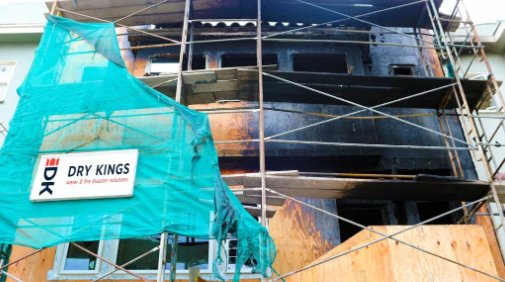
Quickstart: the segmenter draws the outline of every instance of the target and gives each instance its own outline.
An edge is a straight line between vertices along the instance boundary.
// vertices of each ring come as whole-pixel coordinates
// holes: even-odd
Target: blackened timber
[[[330,73],[274,71],[268,68],[267,73],[292,81],[365,106],[373,106],[409,96],[418,93],[429,91],[425,94],[388,105],[390,107],[438,109],[449,96],[446,108],[458,108],[457,103],[450,92],[452,88],[447,86],[454,82],[451,78],[404,76],[368,76]],[[216,78],[208,80],[194,80],[194,83],[185,83],[186,100],[182,102],[188,105],[210,103],[222,100],[237,100],[254,102],[258,101],[257,84],[257,71],[248,67],[228,68],[224,70],[206,70],[201,72]],[[265,76],[265,102],[278,102],[338,105],[348,105],[341,101],[317,94],[305,89]],[[487,82],[483,80],[462,79],[470,108],[474,109],[485,96]],[[155,86],[161,82],[169,80],[171,75],[140,78],[148,85]],[[174,85],[169,85],[155,88],[168,95],[173,95]],[[185,72],[184,77],[194,76],[196,71]],[[220,76],[221,71],[228,71],[229,75],[225,77]],[[214,76],[209,72],[215,72]]]
[[[255,195],[249,192],[240,194],[236,194],[236,196],[242,204],[252,205],[256,205],[261,204],[261,193],[262,192],[258,191],[257,192],[260,192]],[[285,199],[279,196],[268,195],[266,199],[267,203],[267,205],[277,206],[281,206],[285,203]],[[250,191],[252,192],[256,192],[256,191]]]
[[[331,9],[350,16],[359,16],[365,14],[370,14],[359,18],[383,26],[406,27],[410,28],[415,27],[431,29],[431,24],[427,15],[422,13],[425,6],[423,2],[412,4],[413,0],[365,0],[356,5],[356,0],[322,0],[317,3],[326,8]],[[323,13],[319,10],[298,1],[288,0],[267,0],[262,4],[263,21],[288,22],[311,24],[338,20],[341,26],[362,27],[367,25],[361,22],[347,18],[343,16],[330,13]],[[156,0],[125,0],[119,1],[89,0],[85,1],[65,0],[59,0],[57,5],[63,9],[100,18],[109,21],[114,21],[146,8],[160,1]],[[256,12],[255,1],[241,0],[194,0],[193,19],[251,19],[256,18]],[[121,23],[130,26],[154,24],[179,24],[183,23],[184,1],[180,0],[172,0],[124,19]],[[82,21],[93,21],[93,20],[79,15],[63,12],[64,17]],[[46,5],[51,8],[55,1],[47,1]],[[436,0],[435,3],[438,8],[443,0]],[[384,12],[372,13],[384,9],[391,9]],[[400,8],[393,8],[401,5],[407,5]]]
[[[489,190],[489,183],[481,181],[469,181],[423,180],[367,179],[345,178],[288,176],[266,175],[266,187],[283,194],[293,197],[344,199],[383,200],[433,201],[435,199],[438,201],[468,201],[477,199],[486,195]],[[245,187],[258,187],[260,180],[259,176],[249,175],[244,175],[242,182]]]

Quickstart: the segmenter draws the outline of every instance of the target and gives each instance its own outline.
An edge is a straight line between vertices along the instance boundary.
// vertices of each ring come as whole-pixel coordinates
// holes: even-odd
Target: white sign
[[[49,201],[106,198],[131,197],[133,193],[136,171],[138,155],[138,150],[116,150],[114,151],[106,151],[79,153],[59,154],[46,154],[40,156],[30,196],[30,201]]]

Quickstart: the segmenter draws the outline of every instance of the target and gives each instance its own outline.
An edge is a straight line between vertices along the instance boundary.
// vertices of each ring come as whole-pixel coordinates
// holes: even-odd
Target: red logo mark
[[[54,167],[58,166],[59,162],[59,158],[50,158],[46,159],[46,167],[49,166]]]

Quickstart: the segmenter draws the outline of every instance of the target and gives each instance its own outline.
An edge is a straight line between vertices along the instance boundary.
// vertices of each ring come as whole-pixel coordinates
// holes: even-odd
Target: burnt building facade
[[[124,59],[131,73],[150,86],[189,107],[209,114],[222,175],[251,213],[268,225],[278,248],[277,269],[281,276],[301,269],[333,249],[351,243],[363,230],[362,226],[376,226],[432,224],[452,226],[461,223],[476,223],[488,231],[492,226],[488,218],[474,217],[480,202],[463,207],[464,203],[478,200],[494,189],[492,179],[478,180],[474,166],[488,161],[490,142],[486,142],[478,128],[471,132],[474,114],[489,105],[496,91],[491,85],[492,77],[477,79],[465,76],[453,53],[473,45],[452,43],[443,37],[463,25],[459,9],[444,15],[440,10],[441,0],[417,1],[400,0],[334,1],[273,1],[224,0],[164,1],[158,5],[153,1],[130,0],[125,4],[91,1],[55,1],[48,4],[54,13],[80,21],[117,21],[117,32]],[[492,232],[485,232],[487,240],[497,276],[505,274],[499,245]],[[70,253],[67,246],[48,255],[61,264]],[[76,280],[53,266],[48,277],[61,280]],[[233,265],[233,241],[228,246],[229,264]],[[490,169],[501,170],[501,159]]]

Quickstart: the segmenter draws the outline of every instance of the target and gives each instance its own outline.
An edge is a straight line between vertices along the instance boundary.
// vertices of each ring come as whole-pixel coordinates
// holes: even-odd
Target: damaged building
[[[222,176],[249,213],[267,227],[278,249],[271,278],[262,278],[251,269],[252,260],[241,269],[243,281],[338,281],[386,281],[500,281],[505,280],[502,187],[495,177],[501,172],[504,161],[493,156],[502,146],[495,136],[504,129],[500,85],[489,67],[484,76],[471,77],[458,58],[462,50],[472,52],[480,63],[485,64],[485,53],[461,0],[447,12],[441,10],[443,0],[319,0],[185,0],[127,0],[123,1],[61,0],[47,2],[49,14],[83,22],[114,22],[122,57],[129,72],[147,85],[191,109],[208,114]],[[13,245],[6,279],[28,281],[139,280],[126,272],[70,244],[63,244],[15,262],[33,250]],[[132,238],[117,240],[81,242],[92,252],[150,280],[157,279],[158,255],[152,254],[130,261],[159,245],[159,240]],[[179,236],[176,266],[167,263],[167,274],[175,270],[179,281],[192,281],[195,266],[204,280],[213,280],[212,264],[217,245],[210,240]],[[230,276],[235,270],[237,242],[230,238],[224,248],[226,266],[222,271]],[[485,128],[479,118],[479,112],[490,107],[497,109],[498,128]],[[107,74],[100,68],[81,69],[83,80]],[[465,42],[452,42],[450,35],[463,28],[469,32]],[[483,167],[488,176],[479,179],[475,166]],[[497,205],[498,214],[488,213],[489,205]]]

